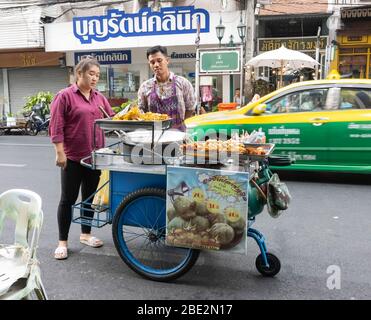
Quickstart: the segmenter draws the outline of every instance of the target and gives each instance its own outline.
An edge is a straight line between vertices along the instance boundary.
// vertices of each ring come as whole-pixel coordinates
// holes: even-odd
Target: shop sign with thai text
[[[103,16],[85,16],[73,18],[73,32],[75,37],[83,44],[93,43],[91,41],[103,42],[111,38],[122,37],[141,37],[145,36],[175,34],[196,33],[199,19],[201,33],[209,32],[210,26],[210,19],[208,11],[199,8],[195,9],[194,6],[184,6],[180,7],[166,7],[157,12],[148,7],[142,9],[137,13],[127,13],[116,9],[107,11],[107,15]]]
[[[301,37],[299,38],[264,38],[258,39],[259,47],[259,52],[264,52],[273,50],[278,49],[283,45],[288,49],[300,51],[316,51],[317,39],[316,37]],[[321,36],[319,42],[319,50],[325,50],[327,45],[327,37]]]
[[[200,73],[206,72],[204,73],[211,72],[209,73],[224,72],[240,72],[240,50],[230,50],[228,51],[220,51],[200,52]]]
[[[0,68],[5,68],[22,67],[20,68],[27,67],[32,67],[36,66],[40,67],[49,66],[56,66],[60,65],[60,59],[64,57],[64,53],[54,52],[49,53],[41,52],[34,52],[28,51],[30,52],[10,53],[0,53]]]
[[[77,52],[74,54],[75,64],[77,64],[81,59],[83,57],[87,55],[94,56],[98,61],[101,65],[122,64],[131,64],[131,51],[129,50],[122,50],[120,51],[97,51],[81,52]]]
[[[194,59],[196,58],[196,54],[195,52],[191,52],[183,53],[172,52],[170,55],[170,58],[173,59]]]

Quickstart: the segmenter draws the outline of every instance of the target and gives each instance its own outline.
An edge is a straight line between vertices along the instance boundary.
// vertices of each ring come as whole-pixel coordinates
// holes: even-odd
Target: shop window
[[[113,69],[113,76],[110,80],[113,81],[112,92],[112,94],[114,98],[127,98],[132,99],[133,94],[137,95],[137,91],[139,87],[139,81],[136,83],[138,79],[133,72],[123,71],[119,69]]]
[[[364,48],[354,48],[354,53],[366,53],[367,55],[367,48],[363,47]]]
[[[109,97],[109,88],[107,72],[108,74],[108,68],[106,67],[101,66],[100,69],[100,77],[97,86],[97,90],[101,92],[104,96]]]
[[[354,78],[366,78],[367,76],[367,55],[362,55],[344,56],[340,55],[339,68],[340,74],[344,75],[348,75]]]
[[[255,75],[255,78],[258,79],[262,79],[266,81],[269,81],[270,75],[270,68],[268,67],[262,66],[264,67],[259,67],[258,70],[258,74]]]
[[[340,48],[339,50],[339,54],[353,54],[353,48]]]

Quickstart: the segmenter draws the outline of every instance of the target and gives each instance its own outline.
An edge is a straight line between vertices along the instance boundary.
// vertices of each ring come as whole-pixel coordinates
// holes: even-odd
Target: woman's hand
[[[63,142],[54,143],[54,144],[56,155],[56,166],[58,166],[64,169],[66,168],[67,164],[67,158],[65,153],[64,150]]]
[[[64,169],[66,168],[67,162],[67,158],[64,151],[57,151],[56,154],[56,166],[58,166]]]

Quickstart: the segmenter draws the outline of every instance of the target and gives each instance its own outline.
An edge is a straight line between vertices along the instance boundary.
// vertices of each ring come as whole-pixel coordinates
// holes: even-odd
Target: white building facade
[[[58,91],[66,85],[68,78],[67,69],[60,66],[64,54],[59,52],[45,53],[44,48],[44,36],[42,24],[43,7],[39,6],[29,5],[19,7],[12,1],[2,1],[0,8],[0,45],[0,116],[17,115],[22,109],[25,104],[27,97],[35,94],[40,91],[50,91],[54,93]]]
[[[177,74],[184,76],[194,84],[196,56],[196,40],[198,27],[200,36],[199,48],[215,48],[220,44],[216,34],[216,27],[221,21],[225,28],[225,34],[222,40],[223,45],[229,42],[232,36],[235,45],[239,44],[240,40],[237,27],[242,16],[245,21],[244,1],[225,1],[216,0],[212,1],[134,1],[127,3],[83,10],[76,10],[75,16],[65,14],[64,21],[57,20],[45,25],[45,52],[64,52],[66,56],[66,64],[70,69],[70,76],[72,81],[72,68],[83,55],[95,55],[101,63],[102,68],[99,89],[105,95],[110,98],[112,105],[120,103],[127,99],[135,99],[140,84],[147,79],[152,76],[146,58],[146,50],[152,46],[159,45],[166,46],[171,60],[170,69]],[[236,75],[231,82],[229,76],[219,77],[213,81],[219,92],[220,97],[226,102],[230,101],[230,94],[233,88],[239,86],[239,80]]]

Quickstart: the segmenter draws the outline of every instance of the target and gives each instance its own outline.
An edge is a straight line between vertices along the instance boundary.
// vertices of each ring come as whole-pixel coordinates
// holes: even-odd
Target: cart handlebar
[[[91,154],[90,156],[84,158],[80,160],[80,163],[81,165],[90,169],[94,169],[94,165],[91,163],[87,163],[86,160],[90,159],[88,158],[92,159],[92,158]]]

